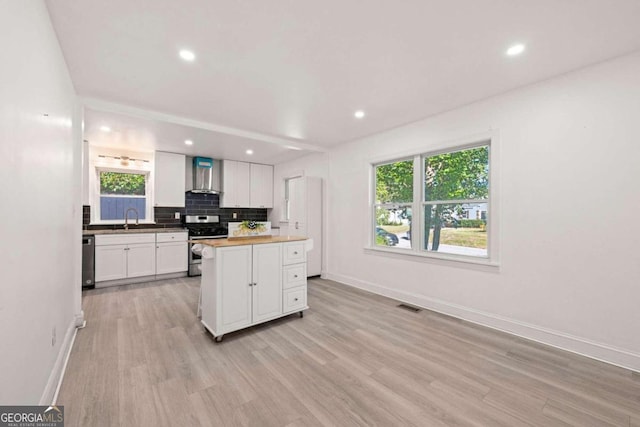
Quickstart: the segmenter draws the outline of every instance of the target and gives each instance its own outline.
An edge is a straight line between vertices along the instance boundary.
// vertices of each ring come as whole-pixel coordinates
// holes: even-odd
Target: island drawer
[[[157,237],[156,241],[159,243],[170,242],[175,242],[186,241],[188,238],[188,232],[167,232],[165,233],[157,233]]]
[[[306,308],[306,304],[307,289],[306,285],[304,286],[298,287],[286,290],[283,293],[283,313],[293,312],[299,310]]]
[[[306,263],[299,264],[295,264],[283,267],[283,274],[284,278],[283,285],[283,289],[287,289],[299,286],[302,286],[306,284]]]
[[[120,234],[98,235],[95,236],[95,246],[114,245],[121,245],[141,243],[155,243],[156,235],[155,233],[131,233],[127,234]]]
[[[283,265],[287,265],[306,262],[306,258],[305,245],[304,241],[285,243],[283,245],[284,252],[283,257]]]

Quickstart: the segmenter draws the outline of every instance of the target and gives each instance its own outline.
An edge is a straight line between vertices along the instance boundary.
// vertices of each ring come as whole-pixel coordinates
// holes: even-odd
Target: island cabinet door
[[[216,266],[216,281],[218,285],[216,306],[218,313],[218,324],[221,325],[222,333],[239,329],[251,324],[252,316],[252,261],[252,249],[250,245],[217,249],[218,256]]]
[[[282,314],[282,244],[277,243],[273,244],[262,244],[253,246],[253,322],[255,323],[276,317]]]

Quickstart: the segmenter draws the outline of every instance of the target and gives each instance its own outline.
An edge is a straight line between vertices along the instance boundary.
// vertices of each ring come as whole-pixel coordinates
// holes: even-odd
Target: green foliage
[[[486,221],[481,219],[461,219],[463,220],[459,220],[459,222],[458,226],[462,228],[484,228],[486,225]]]
[[[100,172],[100,190],[101,194],[118,195],[129,195],[144,196],[146,184],[144,175],[140,174],[113,172]]]
[[[381,246],[388,246],[388,243],[384,237],[378,235],[376,235],[375,239],[376,241],[376,245]]]
[[[376,203],[382,204],[389,203],[403,203],[407,202],[411,203],[413,200],[413,160],[407,160],[379,166],[376,167]]]
[[[489,174],[489,147],[486,146],[443,154],[425,158],[425,201],[445,200],[484,199],[488,198]]]

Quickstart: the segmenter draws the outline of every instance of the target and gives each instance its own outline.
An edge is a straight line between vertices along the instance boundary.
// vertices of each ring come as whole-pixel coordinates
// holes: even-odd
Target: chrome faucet
[[[127,230],[128,230],[128,217],[129,211],[133,210],[136,216],[136,225],[139,225],[139,214],[136,208],[131,207],[127,209],[125,213],[125,222],[124,229]]]

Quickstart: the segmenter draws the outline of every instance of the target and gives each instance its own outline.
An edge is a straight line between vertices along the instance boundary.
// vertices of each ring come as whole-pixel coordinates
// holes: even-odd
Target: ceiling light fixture
[[[251,155],[253,154],[253,150],[249,149],[247,151],[246,149],[246,153],[247,155]]]
[[[195,53],[189,50],[183,50],[185,49],[181,50],[180,49],[179,55],[183,60],[191,62],[195,60]]]
[[[106,132],[110,132],[111,130],[111,128],[107,126],[101,126],[100,129],[101,131]]]
[[[294,146],[288,145],[284,147],[291,150],[302,150],[302,148]]]
[[[193,141],[188,139],[184,141],[185,144],[191,146],[189,145],[193,145]]]
[[[360,119],[364,118],[365,114],[365,112],[361,110],[359,110],[355,112],[354,115],[356,118]]]
[[[525,44],[517,44],[510,46],[505,52],[507,56],[515,56],[519,55],[524,52],[525,48]]]

